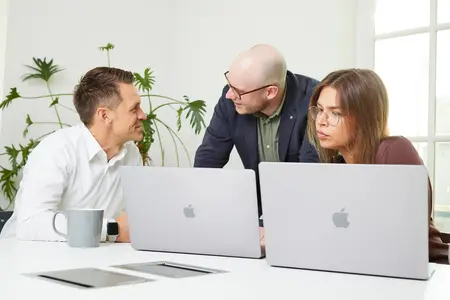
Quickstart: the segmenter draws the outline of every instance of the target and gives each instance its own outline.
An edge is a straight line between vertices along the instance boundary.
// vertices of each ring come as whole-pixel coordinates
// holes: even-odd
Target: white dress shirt
[[[63,237],[55,233],[52,227],[52,219],[55,211],[73,208],[89,208],[104,209],[104,219],[101,240],[106,241],[106,220],[117,217],[124,208],[120,178],[118,170],[120,166],[125,165],[137,166],[142,164],[142,159],[138,149],[133,142],[126,143],[117,155],[107,161],[107,156],[96,140],[83,123],[75,126],[59,130],[45,138],[30,154],[26,165],[23,170],[23,175],[15,201],[14,213],[6,223],[1,233],[0,238],[16,237],[21,240],[66,241]],[[55,227],[62,232],[66,232],[66,221],[64,215],[57,215]]]

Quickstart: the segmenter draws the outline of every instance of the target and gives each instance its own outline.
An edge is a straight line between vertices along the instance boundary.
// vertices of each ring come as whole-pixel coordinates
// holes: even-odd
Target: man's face
[[[232,100],[235,106],[236,111],[240,114],[251,114],[263,111],[265,109],[269,106],[269,100],[267,97],[267,89],[270,85],[263,86],[259,85],[259,87],[254,81],[252,82],[249,77],[237,72],[226,72],[225,75],[229,88],[225,96],[228,99]]]
[[[130,141],[140,141],[143,137],[143,130],[142,121],[146,119],[146,115],[143,111],[140,106],[141,101],[140,96],[136,88],[133,84],[128,84],[120,83],[119,86],[120,93],[122,100],[116,109],[112,110],[110,115],[111,121],[111,126],[112,134],[120,141],[124,143]]]

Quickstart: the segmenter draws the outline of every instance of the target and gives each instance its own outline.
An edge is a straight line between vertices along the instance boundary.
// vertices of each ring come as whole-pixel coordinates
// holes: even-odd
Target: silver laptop
[[[236,169],[157,167],[121,167],[120,173],[130,232],[131,245],[134,249],[141,250],[242,257],[260,258],[262,254],[260,243],[258,209],[255,174],[254,170]]]
[[[428,180],[426,168],[422,166],[290,163],[260,163],[259,167],[267,260],[270,265],[307,269],[418,279],[427,279],[433,271],[429,269],[428,244]]]

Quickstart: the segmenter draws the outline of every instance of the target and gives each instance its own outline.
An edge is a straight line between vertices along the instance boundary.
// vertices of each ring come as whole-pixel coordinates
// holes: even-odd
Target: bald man
[[[317,153],[309,142],[305,133],[307,124],[308,108],[309,102],[315,87],[319,81],[302,75],[294,74],[286,69],[286,61],[280,52],[270,45],[257,45],[239,54],[225,73],[225,78],[228,84],[224,88],[202,142],[196,153],[194,167],[204,167],[223,168],[227,163],[234,145],[246,169],[253,169],[258,176],[258,164],[263,161],[276,162],[318,162],[318,157]],[[258,187],[258,207],[261,216],[261,205]]]

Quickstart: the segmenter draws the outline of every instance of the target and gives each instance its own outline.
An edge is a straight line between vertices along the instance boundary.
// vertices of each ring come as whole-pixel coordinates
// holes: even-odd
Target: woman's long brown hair
[[[321,92],[326,87],[330,87],[336,90],[338,99],[343,113],[347,119],[354,138],[352,144],[347,146],[351,149],[357,149],[355,153],[352,152],[354,163],[365,164],[373,164],[380,141],[388,135],[388,96],[385,86],[380,78],[374,71],[366,69],[347,69],[336,71],[327,75],[316,88],[313,94],[310,102],[310,106],[316,106]],[[337,161],[338,153],[337,149],[325,149],[321,147],[317,137],[315,122],[310,116],[308,119],[308,138],[317,151],[319,155],[320,162],[332,163]]]

